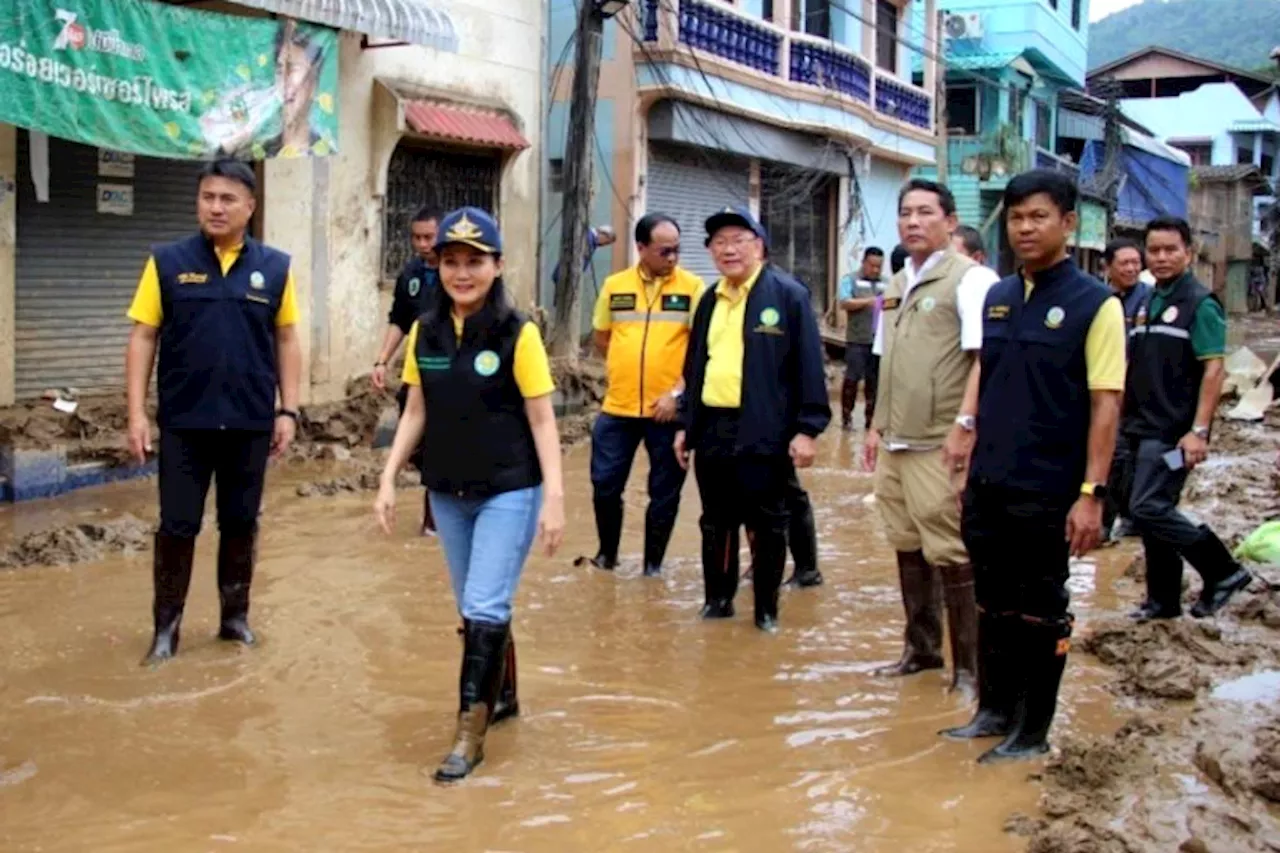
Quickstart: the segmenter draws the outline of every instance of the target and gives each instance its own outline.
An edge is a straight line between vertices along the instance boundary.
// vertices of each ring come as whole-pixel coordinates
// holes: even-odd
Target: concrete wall
[[[543,4],[534,0],[504,2],[499,10],[483,0],[457,1],[450,8],[462,42],[456,56],[416,45],[362,50],[358,34],[341,34],[338,155],[322,161],[270,161],[266,164],[264,237],[292,254],[300,300],[304,307],[303,336],[308,357],[305,375],[309,401],[317,402],[342,397],[348,380],[369,371],[385,328],[388,293],[380,288],[386,166],[402,135],[395,100],[377,80],[410,87],[423,95],[503,109],[513,115],[532,147],[508,157],[503,166],[500,209],[505,245],[506,279],[518,304],[526,308],[533,303],[537,273],[541,120],[543,105]]]
[[[16,127],[0,122],[0,406],[14,403],[15,363],[16,266],[15,261],[16,239],[16,188],[17,184]]]

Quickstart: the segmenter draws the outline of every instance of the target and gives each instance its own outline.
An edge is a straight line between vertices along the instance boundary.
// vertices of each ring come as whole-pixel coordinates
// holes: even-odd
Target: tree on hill
[[[1089,26],[1089,64],[1092,69],[1151,45],[1165,46],[1202,58],[1245,69],[1267,66],[1274,72],[1274,66],[1269,59],[1270,51],[1280,43],[1280,0],[1146,0],[1141,4],[1129,7]]]

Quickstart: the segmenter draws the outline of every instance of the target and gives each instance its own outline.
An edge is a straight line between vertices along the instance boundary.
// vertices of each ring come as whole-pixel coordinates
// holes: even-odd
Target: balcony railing
[[[1080,175],[1078,165],[1042,148],[1036,147],[1034,154],[1035,167],[1065,172],[1078,182]]]
[[[640,0],[642,38],[648,43],[669,50],[682,46],[799,86],[813,87],[867,104],[880,114],[927,131],[933,128],[933,100],[930,93],[877,69],[857,52],[834,42],[783,29],[712,0]]]

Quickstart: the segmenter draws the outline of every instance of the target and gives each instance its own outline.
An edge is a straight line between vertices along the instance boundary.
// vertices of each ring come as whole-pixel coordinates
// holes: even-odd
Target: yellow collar
[[[743,284],[736,289],[744,297],[748,295],[763,271],[764,265],[762,264],[757,266],[754,271]],[[738,298],[736,294],[731,293],[730,287],[726,279],[722,277],[716,287],[716,294],[730,300]]]

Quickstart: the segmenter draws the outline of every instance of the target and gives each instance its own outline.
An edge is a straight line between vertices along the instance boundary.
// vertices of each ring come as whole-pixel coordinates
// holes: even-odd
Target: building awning
[[[1280,126],[1263,117],[1259,117],[1254,119],[1240,119],[1233,122],[1230,126],[1229,131],[1235,133],[1250,133],[1254,132],[1269,133],[1280,133]]]
[[[457,32],[449,15],[438,7],[438,0],[233,0],[237,4],[344,30],[431,47],[443,51],[456,52],[458,48]]]
[[[414,131],[428,137],[471,145],[508,150],[522,150],[530,147],[529,141],[524,137],[510,117],[496,110],[425,100],[401,100],[405,123]]]

